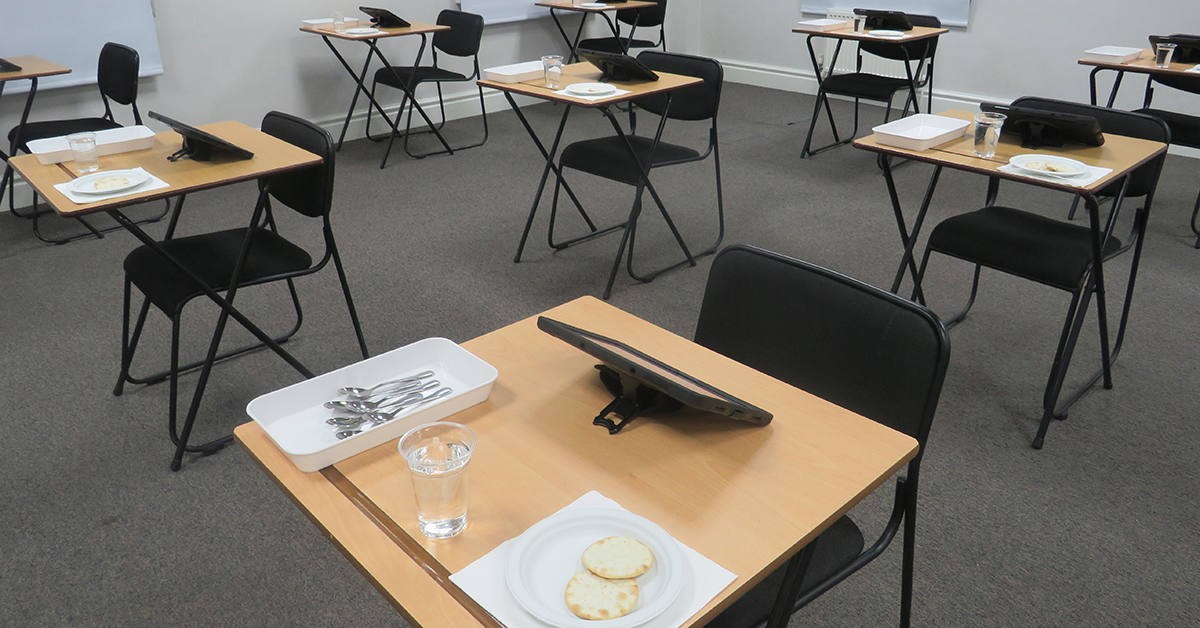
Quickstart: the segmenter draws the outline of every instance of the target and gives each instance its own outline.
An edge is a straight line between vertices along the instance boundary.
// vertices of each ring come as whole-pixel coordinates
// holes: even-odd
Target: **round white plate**
[[[143,171],[137,170],[111,170],[92,173],[78,178],[73,181],[69,188],[72,192],[91,195],[107,194],[129,190],[143,184],[149,180],[149,175]],[[95,188],[96,182],[110,177],[123,177],[128,180],[127,184],[117,187],[99,190]]]
[[[893,30],[876,29],[868,32],[869,35],[888,38],[901,38],[905,36],[905,33],[901,31]]]
[[[1047,154],[1023,154],[1010,158],[1009,163],[1023,171],[1037,174],[1071,178],[1086,175],[1089,171],[1086,165],[1073,159]],[[1035,168],[1027,167],[1026,164],[1039,162],[1052,163],[1069,170],[1062,172],[1056,172]]]
[[[594,2],[586,2],[588,3],[583,3],[578,6],[588,8],[604,8],[608,6],[606,3]]]
[[[506,580],[512,595],[525,610],[538,619],[557,628],[630,628],[641,625],[662,613],[676,600],[682,588],[686,564],[677,542],[660,527],[646,519],[623,510],[604,508],[582,508],[554,515],[532,526],[515,541],[506,566]],[[564,597],[566,586],[575,574],[583,570],[582,553],[592,543],[610,536],[627,536],[643,542],[654,554],[655,562],[648,572],[636,578],[639,588],[639,599],[632,612],[622,617],[608,620],[585,620],[573,614],[567,606]]]
[[[360,27],[356,28],[352,28],[346,29],[345,34],[352,35],[366,35],[375,34],[381,32],[378,29],[369,27]]]
[[[590,97],[600,96],[614,93],[617,91],[614,85],[602,83],[576,83],[566,87],[565,91],[569,94],[577,96]]]

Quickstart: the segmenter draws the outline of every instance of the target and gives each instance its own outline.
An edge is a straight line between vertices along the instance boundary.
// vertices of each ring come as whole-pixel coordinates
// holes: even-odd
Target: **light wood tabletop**
[[[218,154],[210,161],[195,161],[188,159],[171,162],[166,157],[180,149],[183,137],[174,131],[158,132],[150,149],[98,157],[100,170],[110,170],[142,168],[167,183],[169,187],[81,205],[75,203],[52,186],[78,178],[71,162],[49,165],[40,164],[35,155],[22,155],[10,158],[9,164],[61,215],[71,217],[87,215],[149,201],[259,178],[275,173],[320,164],[321,157],[239,122],[229,121],[197,127],[209,133],[254,153],[252,159],[240,159]]]
[[[13,80],[29,79],[70,73],[72,69],[36,56],[27,55],[25,56],[5,57],[4,59],[22,68],[18,71],[8,72],[0,72],[0,83]]]
[[[885,37],[871,35],[871,30],[864,33],[856,33],[851,26],[845,28],[827,31],[823,31],[816,29],[799,26],[792,29],[792,32],[812,35],[851,40],[870,41],[885,43],[904,43],[936,37],[949,32],[947,28],[914,26],[911,31],[904,31],[904,37]]]
[[[375,28],[378,32],[366,34],[353,34],[345,32],[341,33],[336,32],[332,23],[300,27],[301,31],[340,39],[356,41],[379,39],[411,35],[419,35],[441,31],[450,30],[450,26],[410,22],[410,27],[394,28]],[[360,28],[373,28],[369,21],[359,21]]]
[[[535,6],[547,7],[553,9],[576,11],[588,13],[594,13],[618,10],[656,7],[658,3],[639,0],[628,0],[627,2],[614,4],[606,3],[600,7],[588,7],[573,4],[570,0],[564,1],[543,1],[535,2]]]
[[[234,434],[253,458],[415,627],[496,626],[495,621],[447,578],[483,555],[593,489],[663,527],[667,532],[738,576],[684,626],[700,626],[800,549],[918,453],[915,440],[737,363],[592,297],[584,297],[545,312],[547,316],[624,342],[775,415],[771,425],[759,427],[689,410],[638,419],[615,436],[591,422],[611,398],[597,378],[594,358],[537,329],[535,316],[464,343],[464,347],[500,370],[489,399],[448,419],[471,427],[479,440],[470,465],[468,528],[456,538],[434,541],[418,532],[411,482],[394,440],[311,475],[298,471],[255,422],[239,426]]]
[[[856,147],[875,152],[894,155],[908,159],[930,163],[1074,193],[1082,191],[1095,192],[1167,150],[1167,145],[1159,142],[1106,133],[1104,145],[1097,147],[1071,145],[1033,149],[1022,147],[1016,139],[1006,134],[1002,135],[995,156],[986,160],[974,154],[974,138],[969,126],[968,133],[960,138],[924,151],[909,150],[880,143],[875,134],[857,139],[853,143]],[[1051,154],[1075,159],[1088,165],[1112,169],[1111,173],[1085,186],[1074,185],[1069,179],[1054,181],[1008,173],[998,170],[1014,156],[1028,153]],[[950,110],[937,115],[973,121],[974,114],[968,111]]]
[[[612,81],[611,84],[622,90],[630,92],[596,100],[591,100],[557,93],[572,84],[596,82],[600,81],[601,71],[587,61],[563,66],[561,85],[558,89],[547,88],[543,77],[520,83],[502,83],[485,79],[478,80],[478,84],[490,88],[583,107],[599,107],[627,101],[654,94],[666,92],[703,82],[700,78],[661,72],[655,72],[659,77],[659,81]]]
[[[1186,63],[1180,63],[1173,60],[1166,69],[1155,66],[1155,55],[1153,49],[1143,49],[1137,58],[1125,63],[1079,59],[1078,64],[1088,66],[1121,71],[1145,74],[1158,74],[1194,77],[1200,80],[1200,73],[1187,71],[1198,64]]]

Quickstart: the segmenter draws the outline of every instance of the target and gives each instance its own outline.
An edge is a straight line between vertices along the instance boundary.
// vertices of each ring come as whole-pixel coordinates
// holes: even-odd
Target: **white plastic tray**
[[[970,121],[928,114],[915,114],[905,118],[872,128],[879,143],[915,151],[922,151],[961,137],[971,125]]]
[[[498,373],[495,368],[448,339],[429,338],[267,394],[252,400],[247,407],[247,414],[262,427],[275,443],[302,472],[313,472],[401,436],[414,426],[442,419],[486,400]],[[442,385],[451,387],[454,391],[448,396],[343,440],[336,439],[336,429],[325,421],[338,413],[323,406],[326,401],[339,398],[338,389],[344,386],[368,387],[387,380],[413,375],[424,370],[432,370]]]
[[[97,157],[152,148],[155,133],[145,125],[132,126],[95,131]],[[74,157],[65,136],[29,141],[28,146],[31,151],[42,165],[50,165],[67,161],[73,161]]]
[[[1106,63],[1126,63],[1138,57],[1141,53],[1143,49],[1138,48],[1114,46],[1102,46],[1085,51],[1085,60]]]
[[[484,69],[485,77],[489,80],[504,84],[518,83],[544,77],[544,69],[542,61],[538,60]]]

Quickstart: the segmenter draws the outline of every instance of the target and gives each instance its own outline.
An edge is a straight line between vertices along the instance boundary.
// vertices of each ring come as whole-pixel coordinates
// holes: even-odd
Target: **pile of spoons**
[[[337,392],[350,399],[337,399],[328,401],[324,404],[326,408],[351,413],[330,418],[326,422],[337,430],[335,434],[339,440],[349,438],[375,426],[386,422],[416,407],[450,395],[453,389],[442,386],[439,380],[431,379],[435,374],[431,371],[425,371],[413,376],[384,382],[368,388],[344,387]]]

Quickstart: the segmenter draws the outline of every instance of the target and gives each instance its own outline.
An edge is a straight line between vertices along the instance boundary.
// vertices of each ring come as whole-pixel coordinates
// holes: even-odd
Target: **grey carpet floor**
[[[1172,156],[1167,162],[1151,222],[1126,344],[1114,371],[1115,389],[1090,392],[1050,433],[1044,451],[1031,450],[1044,382],[1067,304],[1067,294],[986,271],[974,313],[953,334],[953,358],[924,464],[919,518],[914,616],[919,626],[1196,626],[1200,546],[1196,407],[1200,257],[1187,225],[1200,163]],[[125,232],[57,247],[38,243],[25,220],[0,214],[0,374],[4,428],[0,443],[0,626],[403,626],[397,614],[235,445],[211,457],[188,458],[181,473],[169,473],[165,385],[129,388],[121,398],[111,394],[118,367],[123,258],[136,242]],[[373,355],[433,335],[463,341],[581,295],[600,295],[617,242],[614,235],[554,254],[545,244],[547,213],[539,214],[522,264],[511,262],[538,175],[541,159],[511,111],[491,114],[492,138],[483,148],[417,161],[394,155],[387,170],[377,169],[382,147],[365,140],[348,143],[339,155],[334,224]],[[881,286],[889,285],[901,252],[895,224],[873,155],[846,146],[802,162],[798,157],[811,97],[728,84],[720,114],[728,243],[748,243],[813,261]],[[900,555],[895,549],[794,617],[793,626],[880,626],[895,623]],[[271,354],[259,352],[220,364],[209,386],[195,439],[216,438],[247,419],[243,408],[253,397],[298,381],[297,374]],[[306,323],[288,348],[317,373],[355,362],[357,352],[334,271],[299,281]],[[685,336],[691,336],[710,260],[643,284],[619,275],[611,303]],[[656,171],[654,178],[687,239],[698,245],[716,237],[712,162]],[[186,204],[180,234],[242,225],[254,199],[252,184],[194,194]],[[971,269],[944,258],[933,261],[926,288],[932,307],[945,315],[966,299]],[[982,204],[986,181],[977,176],[946,172],[927,224]],[[575,174],[570,177],[598,222],[617,222],[628,209],[632,189]],[[269,329],[284,330],[290,315],[282,290],[270,287],[239,294],[238,303]],[[672,261],[677,253],[659,217],[648,211],[637,241],[638,268]],[[1065,216],[1067,196],[1006,183],[1001,202]],[[142,372],[166,364],[168,324],[156,313],[135,364]],[[185,354],[203,351],[216,314],[199,302],[184,318]],[[920,199],[930,168],[910,163],[897,169],[898,185],[910,213]],[[1068,380],[1080,382],[1099,361],[1093,316]],[[567,141],[609,132],[598,113],[574,112]],[[855,515],[871,531],[882,525],[890,500],[884,494],[864,501]],[[545,104],[526,110],[543,136],[550,134],[562,110]],[[705,128],[671,124],[672,141],[703,144]],[[478,132],[477,119],[451,122],[449,139],[465,143]],[[280,228],[317,247],[303,220],[285,215]],[[1109,265],[1113,297],[1123,294],[1128,260]],[[567,210],[558,222],[563,235],[581,232],[578,216]],[[44,229],[63,233],[77,226],[50,219]],[[867,108],[865,125],[878,124],[880,112]],[[183,378],[185,395],[195,386],[195,375]],[[230,344],[246,337],[231,328]]]

